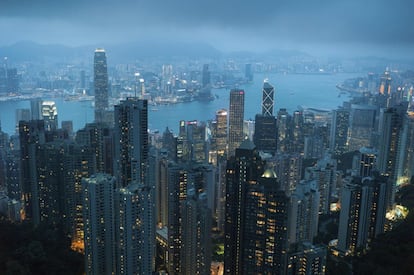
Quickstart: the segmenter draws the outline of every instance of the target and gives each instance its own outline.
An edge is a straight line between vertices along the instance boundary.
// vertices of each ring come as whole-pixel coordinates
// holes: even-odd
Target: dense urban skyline
[[[149,1],[73,1],[66,3],[44,0],[34,4],[27,0],[0,3],[0,27],[5,31],[0,43],[0,106],[12,105],[13,112],[2,112],[12,123],[10,133],[0,130],[0,274],[61,273],[63,263],[77,262],[70,274],[169,275],[310,274],[411,274],[414,242],[402,234],[414,226],[414,66],[413,62],[414,32],[410,23],[413,4],[400,1],[297,2],[267,1],[260,3],[216,0],[198,3],[188,0],[175,2]],[[70,119],[61,120],[60,107],[74,103]],[[288,88],[281,89],[274,75],[285,79]],[[111,57],[113,47],[123,54],[123,60]],[[326,108],[319,108],[316,101],[328,101],[335,98]],[[179,47],[182,53],[176,56],[165,49]],[[161,129],[151,129],[150,122],[164,123]],[[320,82],[328,83],[325,91],[319,87]],[[289,88],[302,81],[304,85],[295,89]],[[166,123],[172,119],[177,131]],[[144,47],[163,54],[145,52]],[[86,120],[88,112],[93,114],[92,120]],[[84,112],[84,120],[75,115]],[[208,45],[200,50],[196,45]],[[45,228],[43,235],[36,231]]]

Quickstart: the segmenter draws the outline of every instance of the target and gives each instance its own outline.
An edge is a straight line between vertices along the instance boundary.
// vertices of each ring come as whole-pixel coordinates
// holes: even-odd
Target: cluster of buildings
[[[167,128],[162,135],[150,133],[148,129],[148,100],[138,97],[129,97],[110,108],[108,102],[108,76],[105,50],[96,49],[94,63],[95,121],[74,133],[69,122],[62,122],[62,127],[58,128],[57,111],[53,102],[32,101],[30,114],[19,121],[19,138],[10,138],[2,133],[0,137],[0,176],[6,188],[0,199],[0,211],[14,221],[29,220],[34,226],[43,223],[61,227],[72,240],[72,248],[85,254],[85,274],[257,274],[325,274],[328,251],[334,251],[336,255],[353,255],[367,249],[372,239],[389,228],[385,213],[393,209],[397,184],[408,182],[412,177],[414,142],[414,118],[405,87],[392,88],[389,73],[382,78],[377,92],[369,90],[327,115],[296,111],[291,114],[285,109],[274,112],[275,88],[266,80],[263,85],[261,113],[256,115],[252,133],[246,131],[244,118],[245,92],[240,89],[231,89],[228,109],[217,110],[215,121],[180,121],[176,136]],[[338,236],[332,247],[313,242],[320,230],[319,217],[340,210]],[[211,263],[217,241],[224,244],[224,258],[222,263]],[[209,89],[209,69],[205,65],[203,87]],[[349,153],[352,160],[344,164],[337,161]]]

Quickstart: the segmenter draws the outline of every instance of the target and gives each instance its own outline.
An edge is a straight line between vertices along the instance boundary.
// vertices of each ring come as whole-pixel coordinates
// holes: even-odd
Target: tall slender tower
[[[130,183],[136,181],[141,183],[145,183],[148,163],[148,105],[147,100],[143,100],[133,97],[120,102],[120,104],[115,106],[115,148],[114,171],[117,171],[118,175],[118,183],[120,187],[125,187]]]
[[[113,255],[114,235],[113,206],[113,200],[115,184],[115,178],[104,174],[95,174],[97,175],[82,180],[83,200],[83,211],[85,250],[85,268],[86,274],[113,274],[114,268],[114,253]]]
[[[274,87],[269,83],[267,79],[265,79],[264,82],[262,92],[262,115],[267,116],[273,116],[274,98]]]
[[[108,107],[108,80],[107,63],[105,50],[101,48],[95,49],[94,62],[94,80],[95,102],[95,122],[104,122],[104,116],[105,111]]]
[[[235,149],[239,147],[244,138],[243,131],[244,109],[244,90],[236,89],[232,89],[230,92],[229,120],[229,148],[228,152],[229,156],[234,155]]]

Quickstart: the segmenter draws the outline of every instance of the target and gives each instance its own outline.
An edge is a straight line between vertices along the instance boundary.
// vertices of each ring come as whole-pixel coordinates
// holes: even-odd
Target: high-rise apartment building
[[[107,64],[106,53],[104,49],[100,48],[95,50],[94,59],[94,82],[95,104],[95,122],[105,122],[105,113],[108,107],[108,93],[109,93]]]
[[[239,147],[242,142],[244,138],[243,131],[244,109],[244,103],[245,95],[243,90],[237,89],[232,89],[230,92],[229,120],[229,138],[228,142],[229,148],[228,152],[229,156],[234,155],[235,149]]]
[[[367,147],[371,146],[372,136],[375,126],[376,110],[378,109],[374,106],[366,105],[362,105],[352,104],[349,119],[349,126],[347,144],[348,142],[348,151],[356,151],[363,147]]]
[[[354,178],[352,182],[346,183],[342,190],[341,201],[341,209],[339,221],[338,244],[337,249],[346,255],[347,253],[354,254],[359,249],[366,249],[373,238],[384,232],[384,225],[386,209],[386,178],[377,176],[373,178]]]
[[[127,186],[117,189],[115,193],[114,208],[115,236],[115,254],[116,270],[115,274],[119,275],[140,274],[152,274],[155,264],[154,260],[155,246],[155,231],[153,217],[152,189],[139,183],[132,183]]]
[[[337,109],[333,110],[332,117],[330,132],[330,141],[329,143],[331,152],[335,155],[339,155],[343,154],[348,151],[347,141],[349,122],[349,111],[345,109]]]
[[[387,194],[387,207],[391,208],[394,202],[397,180],[397,170],[402,161],[399,160],[399,149],[405,150],[404,148],[400,148],[404,117],[406,110],[403,105],[399,105],[399,106],[381,111],[379,130],[380,135],[379,148],[377,163],[378,170],[384,175],[388,176],[389,185],[388,183],[389,190]]]
[[[225,232],[225,242],[224,240],[225,250],[224,265],[226,274],[243,274],[243,252],[245,239],[243,233],[243,228],[245,224],[246,211],[249,211],[246,207],[246,195],[248,191],[248,186],[257,183],[259,177],[263,174],[264,168],[264,164],[257,152],[255,146],[251,141],[245,140],[240,147],[236,149],[235,156],[231,157],[227,163],[226,174],[226,185]]]
[[[114,170],[117,176],[119,187],[125,187],[131,182],[145,183],[148,163],[148,104],[147,100],[141,100],[135,97],[120,101],[120,104],[115,106],[115,124],[114,135],[115,139],[114,156]]]
[[[113,210],[114,206],[114,193],[116,185],[115,178],[105,174],[98,174],[82,180],[83,200],[84,239],[85,243],[85,270],[86,274],[113,274],[115,266],[114,259],[114,250],[115,244],[114,240],[115,234]]]

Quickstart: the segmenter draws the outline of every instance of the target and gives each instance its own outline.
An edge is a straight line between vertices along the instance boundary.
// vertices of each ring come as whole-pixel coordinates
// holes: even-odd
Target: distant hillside
[[[72,47],[55,44],[44,45],[29,41],[22,41],[9,46],[0,46],[0,58],[7,57],[15,62],[54,60],[59,61],[83,59],[90,59],[95,48],[102,47],[106,49],[114,62],[121,62],[139,59],[152,58],[158,57],[162,58],[185,57],[207,57],[212,58],[220,56],[221,52],[208,44],[196,43],[166,42],[143,41],[134,43],[116,44],[109,45],[105,44],[99,45],[91,45],[76,47]]]

